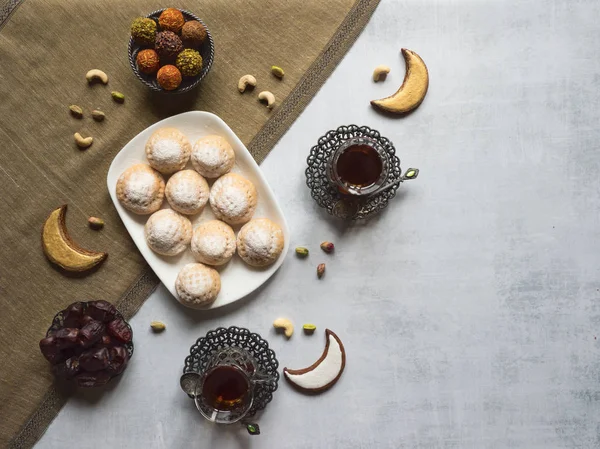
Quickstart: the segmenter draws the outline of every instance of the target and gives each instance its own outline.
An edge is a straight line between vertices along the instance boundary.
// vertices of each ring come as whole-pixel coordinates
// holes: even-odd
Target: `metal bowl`
[[[201,19],[192,13],[185,10],[180,10],[184,17],[185,21],[197,20],[205,27],[207,34],[206,39],[198,50],[203,58],[203,66],[200,74],[194,77],[183,77],[180,85],[177,89],[168,91],[162,88],[159,84],[156,78],[156,74],[145,74],[139,71],[136,62],[137,53],[141,50],[154,47],[146,45],[140,45],[130,38],[128,48],[129,56],[129,60],[132,70],[139,80],[154,92],[159,92],[179,94],[187,92],[196,87],[209,71],[212,65],[214,58],[214,42],[209,30]],[[158,25],[158,18],[165,8],[153,12],[146,16],[154,20]]]

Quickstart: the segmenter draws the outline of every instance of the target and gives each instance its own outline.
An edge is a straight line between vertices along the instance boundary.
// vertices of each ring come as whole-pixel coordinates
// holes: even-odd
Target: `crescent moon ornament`
[[[65,221],[65,213],[68,205],[64,205],[52,211],[44,224],[42,232],[42,246],[45,254],[49,260],[67,271],[80,272],[88,270],[97,265],[107,258],[108,253],[90,251],[80,247],[72,240],[67,231]]]
[[[386,98],[371,101],[371,105],[375,107],[388,112],[401,114],[406,113],[418,107],[424,99],[428,89],[429,79],[427,67],[419,55],[412,51],[404,48],[401,51],[406,63],[406,71],[403,83],[396,93]]]
[[[283,371],[286,379],[295,387],[303,391],[311,393],[319,393],[326,390],[335,384],[340,377],[345,367],[346,361],[346,356],[344,347],[338,336],[333,332],[328,329],[325,330],[326,339],[326,345],[323,353],[319,359],[313,364],[307,368],[295,370],[286,368]]]

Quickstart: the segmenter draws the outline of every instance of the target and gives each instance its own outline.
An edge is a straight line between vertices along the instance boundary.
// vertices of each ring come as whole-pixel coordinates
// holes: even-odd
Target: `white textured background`
[[[122,379],[102,395],[77,396],[68,403],[37,446],[41,448],[76,447],[161,448],[428,448],[501,449],[599,448],[600,363],[596,333],[600,336],[599,220],[600,122],[600,4],[595,0],[383,1],[356,44],[304,113],[261,165],[285,211],[294,237],[292,246],[305,245],[314,250],[308,260],[297,260],[292,253],[268,285],[237,306],[211,313],[191,313],[182,307],[161,286],[133,320],[137,352]],[[273,401],[259,419],[263,435],[252,438],[241,427],[217,428],[203,421],[177,383],[189,346],[212,327],[233,325],[246,326],[268,337],[283,366],[301,367],[312,363],[323,350],[325,326],[337,332],[347,348],[348,366],[338,385],[319,397],[301,396],[282,381]],[[352,123],[370,125],[394,141],[405,167],[420,167],[420,178],[404,185],[390,208],[369,223],[345,227],[314,206],[304,182],[305,157],[316,140],[329,129]],[[402,119],[384,118],[370,109],[368,100],[392,93],[403,80],[404,70],[399,47],[414,49],[427,62],[432,79],[426,101],[414,114]],[[284,314],[299,324],[313,321],[320,329],[312,338],[297,332],[289,342],[271,333],[271,321]],[[393,67],[387,82],[375,85],[369,80],[374,66],[384,63]],[[316,246],[321,240],[332,240],[338,248],[334,257],[323,255]],[[169,325],[164,335],[152,335],[147,325],[157,318]],[[315,280],[315,265],[326,260],[328,272],[322,281]]]

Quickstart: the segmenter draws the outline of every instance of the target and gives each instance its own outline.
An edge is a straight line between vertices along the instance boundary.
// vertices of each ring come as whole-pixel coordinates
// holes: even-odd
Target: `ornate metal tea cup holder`
[[[366,126],[348,125],[330,131],[319,139],[317,145],[313,146],[307,159],[308,166],[305,172],[307,185],[311,190],[311,195],[318,205],[326,209],[329,214],[343,219],[356,220],[369,218],[386,207],[395,196],[398,188],[403,181],[416,178],[418,174],[418,169],[409,168],[403,176],[399,161],[394,145],[377,131]],[[362,196],[342,195],[330,179],[329,174],[332,157],[336,149],[347,140],[361,137],[366,137],[374,140],[383,148],[387,155],[389,164],[385,185],[371,194]]]
[[[273,398],[273,393],[277,390],[279,377],[278,369],[279,365],[275,352],[269,348],[268,342],[259,335],[245,328],[232,326],[228,328],[221,327],[208,332],[205,336],[198,339],[190,349],[190,354],[186,357],[181,382],[182,389],[186,390],[185,382],[193,382],[193,374],[201,373],[205,371],[215,353],[227,347],[236,347],[246,351],[252,356],[257,363],[257,371],[273,378],[272,382],[255,384],[254,399],[251,407],[242,422],[251,434],[257,434],[261,431],[255,423],[249,423],[246,419],[253,416],[259,411],[263,410]]]

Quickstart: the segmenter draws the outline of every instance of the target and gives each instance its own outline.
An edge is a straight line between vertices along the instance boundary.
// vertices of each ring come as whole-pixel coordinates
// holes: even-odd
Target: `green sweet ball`
[[[147,18],[140,17],[133,20],[131,27],[131,35],[136,42],[140,44],[149,45],[153,45],[157,31],[157,26],[154,20]]]
[[[202,57],[198,51],[191,49],[185,49],[180,52],[176,59],[176,66],[181,72],[185,76],[193,77],[198,75],[201,71],[203,63]]]

